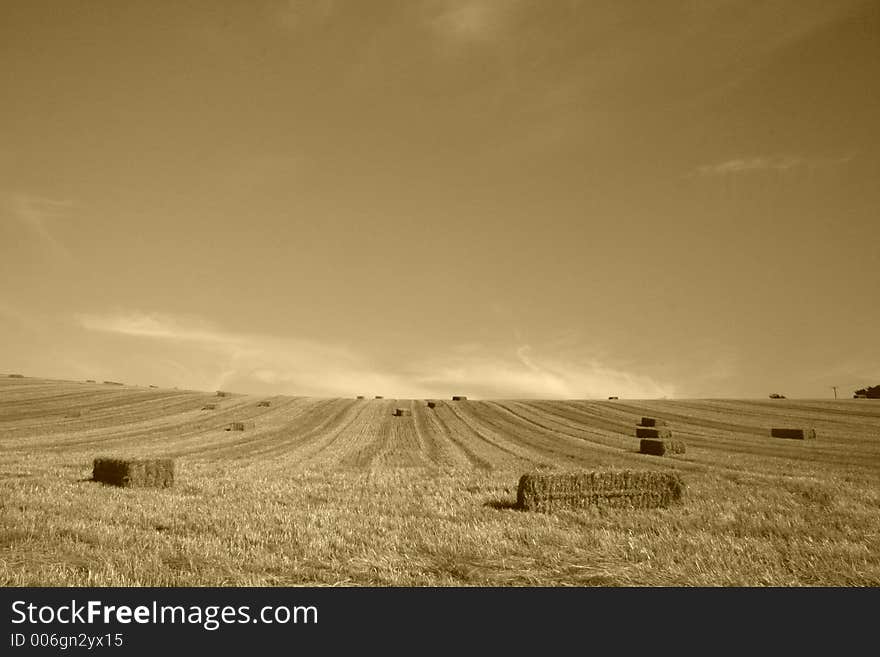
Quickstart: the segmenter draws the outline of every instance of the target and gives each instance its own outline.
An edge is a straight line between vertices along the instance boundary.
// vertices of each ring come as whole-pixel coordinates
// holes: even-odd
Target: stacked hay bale
[[[608,400],[617,400],[620,398],[617,396],[610,396],[609,395]]]
[[[361,395],[358,395],[356,398],[356,399],[361,400],[365,399],[365,396]]]
[[[411,409],[399,408],[395,408],[393,412],[393,416],[399,417],[404,416],[411,416],[412,414]]]
[[[461,396],[455,395],[453,396],[452,397],[452,401],[466,401],[468,397],[464,396]]]
[[[20,374],[10,374],[9,373],[8,378],[25,378],[24,375]]]
[[[426,404],[428,408],[432,408],[432,409],[436,407],[436,402],[434,401],[427,401],[427,403]]]
[[[640,438],[640,453],[658,456],[664,456],[668,454],[684,454],[686,450],[686,445],[683,441],[674,439],[672,431],[666,428],[666,422],[655,418],[647,417],[642,417],[636,428],[636,437]]]
[[[517,495],[517,506],[523,510],[549,512],[561,509],[578,509],[594,506],[602,506],[618,508],[664,508],[682,499],[685,492],[685,484],[678,474],[666,472],[624,470],[620,471],[604,471],[525,474],[520,478]]]
[[[377,395],[373,398],[378,399],[383,399],[383,396],[379,395]]]
[[[225,431],[240,431],[251,430],[255,428],[255,423],[252,421],[232,421]]]
[[[770,436],[779,438],[804,440],[805,439],[815,439],[817,435],[814,428],[770,428]]]
[[[133,459],[100,457],[93,460],[93,481],[124,487],[154,487],[159,488],[172,487],[174,480],[174,460],[169,458],[149,459]]]
[[[261,401],[256,405],[259,407],[270,407],[272,402],[265,400]]]

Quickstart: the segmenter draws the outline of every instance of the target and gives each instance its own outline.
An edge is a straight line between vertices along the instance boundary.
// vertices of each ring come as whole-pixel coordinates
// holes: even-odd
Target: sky
[[[583,398],[765,397],[773,391],[792,397],[827,398],[880,382],[880,215],[880,3],[875,0],[668,0],[663,2],[483,0],[146,1],[2,0],[0,21],[0,372],[213,390],[320,396]]]

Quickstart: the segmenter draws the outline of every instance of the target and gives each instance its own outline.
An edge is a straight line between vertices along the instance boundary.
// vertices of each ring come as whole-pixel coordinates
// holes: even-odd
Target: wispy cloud
[[[58,200],[22,194],[5,194],[0,196],[0,213],[27,231],[31,236],[39,241],[55,255],[69,258],[71,254],[68,249],[53,233],[53,224],[66,219],[69,211],[73,206],[72,201]]]
[[[671,384],[657,382],[650,377],[609,367],[593,359],[560,359],[554,356],[537,355],[530,345],[521,345],[511,353],[492,356],[454,353],[449,357],[420,363],[417,375],[420,385],[435,390],[458,390],[471,392],[477,396],[493,397],[552,398],[593,398],[614,395],[638,398],[674,396],[675,388]]]
[[[275,13],[277,20],[282,27],[289,30],[297,30],[306,28],[326,22],[331,18],[336,10],[336,0],[285,0],[277,5]]]
[[[192,387],[238,387],[243,390],[273,390],[280,393],[331,396],[366,394],[420,398],[446,396],[457,391],[477,397],[551,397],[578,398],[617,395],[633,397],[673,396],[674,388],[645,376],[612,368],[591,359],[573,360],[540,355],[527,344],[510,351],[489,355],[477,345],[454,348],[428,358],[400,356],[396,363],[382,365],[345,346],[304,339],[239,333],[228,331],[199,319],[137,312],[101,315],[79,315],[77,324],[88,330],[162,342],[172,349],[175,345],[184,349],[175,354],[174,363],[187,363],[193,376],[180,384]],[[207,362],[214,372],[208,377],[194,375],[205,370]],[[174,375],[181,376],[180,365],[176,365]]]
[[[487,41],[497,37],[502,30],[506,19],[516,4],[515,0],[433,0],[426,3],[425,8],[428,23],[439,38],[460,42],[476,42]]]
[[[699,166],[692,175],[705,176],[719,176],[743,174],[766,172],[784,172],[796,169],[808,169],[812,170],[830,168],[848,163],[853,159],[853,155],[832,158],[809,157],[789,155],[777,155],[773,156],[757,156],[732,159],[717,163]]]

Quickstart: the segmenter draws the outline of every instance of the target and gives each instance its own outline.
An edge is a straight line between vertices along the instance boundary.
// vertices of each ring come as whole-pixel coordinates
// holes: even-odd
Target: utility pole
[[[838,386],[831,386],[834,392],[834,397],[836,401],[838,398],[837,389],[838,391]]]

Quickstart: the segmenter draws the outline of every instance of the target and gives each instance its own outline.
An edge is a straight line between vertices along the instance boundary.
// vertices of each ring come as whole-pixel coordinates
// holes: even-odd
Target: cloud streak
[[[10,218],[51,251],[55,255],[70,259],[71,255],[67,247],[55,237],[52,231],[52,224],[59,220],[64,220],[73,204],[69,201],[61,201],[52,199],[21,194],[11,194],[0,197],[0,204],[2,204],[2,214]]]
[[[452,349],[429,358],[408,358],[401,354],[393,365],[383,365],[344,346],[303,339],[231,332],[199,319],[138,312],[76,316],[77,324],[85,330],[157,342],[175,352],[173,362],[186,364],[193,376],[180,384],[197,388],[228,387],[239,390],[320,396],[351,396],[355,394],[380,394],[405,398],[445,397],[451,394],[465,394],[476,397],[569,398],[603,397],[609,395],[636,397],[673,396],[674,388],[645,376],[616,369],[590,359],[568,359],[539,355],[528,345],[493,354],[477,349]],[[183,374],[178,364],[169,375],[179,377]],[[213,372],[209,377],[195,374],[207,369]]]
[[[758,156],[733,159],[717,163],[700,166],[693,172],[697,176],[722,176],[769,172],[785,172],[797,169],[826,169],[848,163],[853,159],[853,155],[834,158],[822,158],[787,155],[777,155],[773,156]]]

